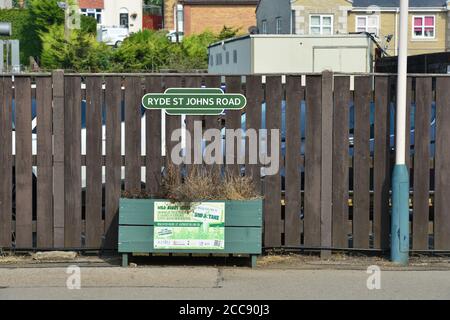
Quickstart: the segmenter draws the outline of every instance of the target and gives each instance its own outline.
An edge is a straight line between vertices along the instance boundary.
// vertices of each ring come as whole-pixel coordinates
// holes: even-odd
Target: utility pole
[[[80,18],[78,0],[66,0],[64,4],[65,16],[65,39],[69,42],[72,30],[73,29],[79,29],[80,27]]]
[[[406,163],[406,153],[409,157],[409,146],[406,146],[406,134],[410,134],[410,124],[406,122],[407,108],[406,104],[407,98],[407,71],[408,37],[408,26],[409,0],[400,0],[400,21],[399,44],[398,67],[397,90],[396,123],[396,160],[393,173],[392,186],[391,249],[391,261],[407,266],[409,257],[409,172]]]

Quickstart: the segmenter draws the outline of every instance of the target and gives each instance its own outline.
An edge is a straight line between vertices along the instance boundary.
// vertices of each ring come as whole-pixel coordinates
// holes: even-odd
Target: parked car
[[[130,35],[128,28],[120,27],[102,27],[98,32],[98,40],[107,44],[108,45],[117,47],[121,45],[126,38]]]
[[[167,39],[168,37],[169,41],[174,42],[172,43],[181,42],[183,40],[184,36],[184,32],[180,31],[176,32],[178,31],[172,30],[174,31],[170,31],[167,35]],[[178,34],[178,42],[177,39],[177,32]]]

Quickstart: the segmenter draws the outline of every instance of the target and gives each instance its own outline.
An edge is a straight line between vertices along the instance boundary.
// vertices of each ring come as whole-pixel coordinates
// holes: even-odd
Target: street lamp
[[[407,127],[409,135],[409,124],[407,124],[407,108],[406,104],[407,98],[407,65],[408,43],[408,18],[409,0],[400,0],[400,21],[399,44],[397,91],[396,122],[396,160],[393,173],[392,186],[391,248],[391,261],[404,265],[408,264],[409,254],[409,172],[406,163],[406,150],[410,151],[406,147],[406,141]]]

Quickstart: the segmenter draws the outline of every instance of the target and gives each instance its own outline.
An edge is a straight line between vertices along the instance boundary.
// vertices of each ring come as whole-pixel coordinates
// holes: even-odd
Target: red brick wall
[[[164,28],[167,30],[173,30],[174,28],[174,14],[173,16],[174,10],[174,6],[177,0],[166,0],[162,3],[164,3],[164,24],[165,24]]]
[[[208,30],[215,32],[221,31],[224,26],[237,28],[236,27],[241,28],[240,32],[247,33],[249,26],[256,26],[256,6],[252,5],[184,5],[184,27],[186,35],[198,33]]]

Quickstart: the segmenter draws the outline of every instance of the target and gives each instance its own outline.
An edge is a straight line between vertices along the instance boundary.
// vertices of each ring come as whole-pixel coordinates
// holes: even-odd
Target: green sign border
[[[237,111],[245,108],[247,104],[247,98],[241,94],[227,94],[220,88],[167,88],[164,93],[147,93],[142,98],[142,106],[147,109],[152,110],[164,110],[169,115],[218,115],[223,114],[227,110],[233,110]],[[211,107],[199,108],[181,107],[176,106],[172,107],[162,106],[156,106],[148,107],[144,100],[150,96],[161,98],[169,96],[180,96],[178,97],[195,96],[204,97],[219,96],[227,98],[238,98],[244,102],[236,108],[230,107]]]

